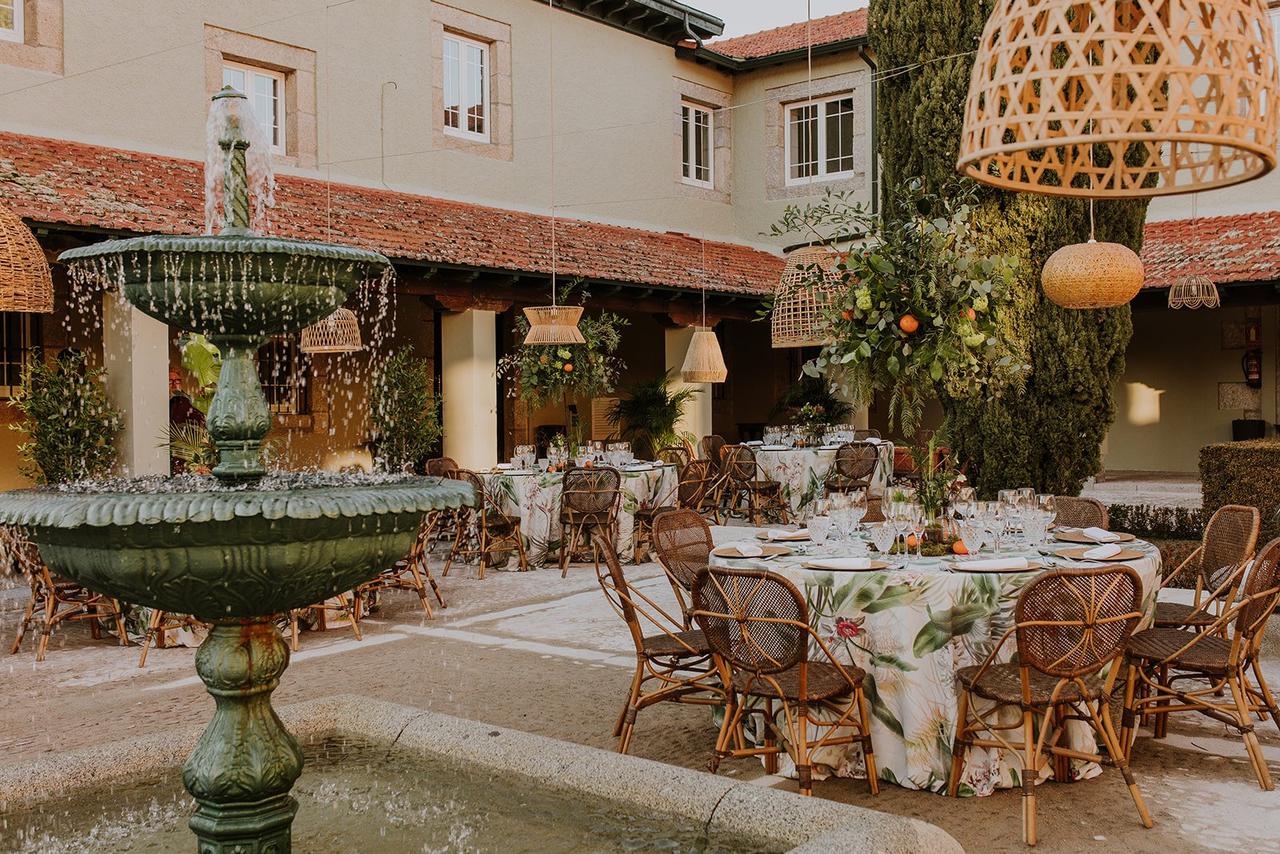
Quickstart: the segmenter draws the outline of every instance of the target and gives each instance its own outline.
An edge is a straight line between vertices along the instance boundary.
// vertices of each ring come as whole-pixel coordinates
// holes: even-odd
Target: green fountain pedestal
[[[197,836],[199,854],[280,854],[291,850],[291,825],[299,804],[289,793],[302,768],[301,748],[277,716],[269,700],[289,662],[289,650],[272,618],[258,618],[215,623],[196,655],[196,670],[217,705],[215,713],[183,768],[183,782],[198,804],[188,825]]]

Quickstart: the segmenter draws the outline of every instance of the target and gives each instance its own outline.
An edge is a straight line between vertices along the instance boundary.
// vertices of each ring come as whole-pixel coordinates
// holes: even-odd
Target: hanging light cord
[[[552,308],[557,306],[557,279],[558,257],[556,209],[556,131],[554,69],[555,45],[554,34],[554,0],[548,0],[549,18],[549,100],[550,134],[549,142],[550,154],[550,213],[552,268],[551,276],[552,292]]]
[[[706,281],[707,277],[706,260],[706,242],[704,237],[701,241],[701,271],[702,275],[701,292],[701,304],[702,326],[705,330],[707,328],[706,317]]]

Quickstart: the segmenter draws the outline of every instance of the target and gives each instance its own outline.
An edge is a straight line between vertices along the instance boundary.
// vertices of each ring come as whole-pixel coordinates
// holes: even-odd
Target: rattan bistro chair
[[[114,621],[120,645],[129,645],[122,608],[117,600],[91,591],[76,583],[54,575],[41,558],[37,548],[17,529],[0,525],[0,553],[8,554],[17,568],[27,576],[30,587],[30,595],[10,653],[17,654],[28,629],[35,623],[39,623],[40,633],[36,653],[36,662],[44,661],[52,632],[60,623],[83,621],[88,623],[92,639],[102,639],[100,620]]]
[[[824,481],[824,489],[827,495],[834,493],[844,493],[868,489],[879,463],[879,450],[877,445],[866,442],[851,442],[841,445],[837,451],[830,470]]]
[[[1090,527],[1109,528],[1109,515],[1106,507],[1100,501],[1091,498],[1068,496],[1054,496],[1056,510],[1055,523],[1058,527],[1086,528]]]
[[[712,483],[709,460],[697,459],[689,462],[679,469],[679,477],[673,503],[649,508],[637,508],[634,513],[633,541],[634,545],[634,561],[638,563],[643,561],[652,545],[653,521],[658,515],[676,509],[687,509],[699,512],[704,505]]]
[[[563,578],[567,576],[568,565],[575,553],[589,541],[594,545],[600,538],[616,551],[618,530],[617,519],[622,477],[616,468],[608,467],[579,468],[575,466],[564,473],[560,507],[560,520],[562,531],[560,550],[560,566]]]
[[[427,513],[420,525],[417,537],[408,554],[370,580],[355,589],[355,608],[359,613],[365,600],[375,601],[383,590],[405,590],[414,592],[419,598],[426,618],[433,619],[433,610],[428,601],[426,590],[428,583],[441,608],[447,608],[438,585],[430,570],[428,556],[430,540],[434,533],[434,522]]]
[[[714,773],[723,757],[765,756],[767,773],[777,772],[777,754],[787,750],[795,763],[801,794],[812,795],[811,753],[829,745],[861,744],[870,791],[878,794],[878,782],[869,728],[870,710],[862,688],[865,672],[855,666],[839,664],[822,638],[809,626],[806,599],[792,583],[779,575],[759,570],[736,570],[712,566],[696,576],[693,586],[694,617],[714,654],[723,684],[731,689],[710,770]],[[763,744],[747,745],[743,730],[744,719],[759,715]],[[820,660],[810,660],[810,646],[822,652]],[[783,724],[775,717],[775,703],[782,705]],[[811,713],[819,708],[831,713],[823,719]]]
[[[1254,729],[1252,715],[1267,716],[1280,727],[1280,711],[1259,666],[1259,652],[1264,631],[1280,599],[1280,537],[1267,544],[1246,575],[1238,599],[1200,631],[1154,627],[1135,634],[1126,645],[1127,680],[1121,739],[1127,750],[1132,750],[1132,735],[1138,716],[1154,717],[1158,735],[1170,714],[1192,710],[1218,721],[1240,733],[1261,789],[1271,790],[1275,787]],[[1256,685],[1248,678],[1251,670],[1256,678]],[[1178,682],[1192,683],[1180,688]]]
[[[522,535],[520,518],[506,514],[486,489],[482,478],[473,471],[458,468],[449,475],[454,479],[469,483],[473,490],[476,502],[474,507],[461,509],[454,541],[442,571],[446,577],[452,564],[458,558],[468,563],[472,557],[477,558],[479,579],[484,578],[486,564],[498,562],[499,557],[505,558],[512,551],[516,552],[520,571],[528,570],[528,561]]]
[[[777,481],[761,477],[754,451],[746,445],[726,445],[723,450],[722,468],[725,480],[724,489],[728,512],[732,512],[740,506],[744,509],[750,524],[757,525],[771,516],[780,524],[789,524],[790,512],[782,492],[782,485]]]
[[[1239,579],[1255,553],[1260,525],[1260,514],[1256,508],[1238,505],[1226,505],[1217,510],[1206,525],[1201,545],[1172,572],[1163,579],[1157,594],[1188,571],[1196,572],[1193,604],[1157,601],[1154,621],[1155,627],[1168,628],[1192,627],[1203,628],[1215,622],[1219,613],[1229,607],[1239,587]]]
[[[607,544],[596,543],[594,550],[597,578],[607,600],[627,625],[635,647],[636,665],[628,697],[616,724],[614,734],[618,739],[617,752],[627,754],[633,735],[637,714],[644,708],[665,701],[702,705],[723,705],[726,695],[718,680],[719,675],[702,631],[689,628],[641,590],[629,585],[614,549]]]
[[[983,663],[956,671],[960,690],[948,795],[956,796],[968,747],[979,747],[1022,752],[1023,837],[1027,845],[1037,844],[1035,779],[1048,756],[1102,762],[1101,755],[1077,751],[1058,744],[1069,720],[1083,721],[1091,726],[1122,774],[1144,827],[1152,827],[1151,819],[1113,727],[1107,707],[1125,645],[1141,617],[1142,582],[1134,570],[1121,564],[1098,568],[1047,571],[1022,589],[1015,610],[1016,625],[1005,633]],[[997,663],[997,656],[1011,635],[1016,636],[1017,663]],[[1021,710],[1021,716],[1011,723],[1000,723],[998,713],[1009,706]],[[995,704],[980,712],[970,695]],[[1108,664],[1114,665],[1106,679],[1101,673]],[[1015,746],[1003,733],[1022,742]]]
[[[687,629],[693,626],[691,601],[694,581],[699,573],[706,571],[710,564],[710,554],[714,546],[710,528],[703,516],[694,509],[675,509],[660,514],[654,519],[652,539],[659,561],[667,577],[683,615],[683,625]]]
[[[663,448],[657,452],[656,459],[663,464],[675,465],[677,469],[681,469],[690,462],[690,456],[688,448],[682,445],[671,445]]]

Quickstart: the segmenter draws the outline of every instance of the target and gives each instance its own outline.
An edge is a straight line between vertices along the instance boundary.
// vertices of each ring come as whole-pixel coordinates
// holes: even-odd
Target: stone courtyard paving
[[[490,572],[482,583],[468,567],[440,581],[450,607],[426,622],[412,594],[391,594],[381,611],[364,622],[365,640],[357,643],[347,629],[302,634],[301,647],[274,698],[281,705],[336,693],[365,695],[608,749],[613,721],[626,692],[633,661],[629,636],[602,596],[590,565],[577,565],[565,580],[550,568],[522,574]],[[1161,744],[1143,736],[1135,748],[1134,767],[1157,825],[1147,832],[1140,827],[1118,774],[1108,768],[1100,778],[1067,786],[1048,784],[1040,790],[1041,851],[1276,851],[1280,849],[1280,810],[1274,809],[1275,794],[1258,790],[1239,740],[1208,719],[1183,716],[1172,721],[1169,738]],[[138,649],[92,641],[82,625],[55,635],[47,661],[36,666],[30,640],[18,655],[0,658],[0,752],[7,763],[207,720],[212,702],[192,672],[193,649],[153,650],[145,669],[137,669]],[[942,826],[971,851],[1021,851],[1019,795],[1009,790],[983,799],[954,800],[886,785],[878,797],[869,796],[862,780],[829,780],[815,785],[816,796],[925,819]],[[640,713],[633,754],[692,768],[703,768],[715,733],[706,709],[665,704]],[[672,599],[658,566],[629,567],[627,576],[657,599]],[[726,762],[720,772],[787,789],[795,782],[766,776],[757,762]],[[1273,773],[1280,773],[1280,734],[1270,721],[1258,727]],[[21,600],[14,591],[0,598],[0,632],[11,639]],[[1267,670],[1280,683],[1275,660]]]

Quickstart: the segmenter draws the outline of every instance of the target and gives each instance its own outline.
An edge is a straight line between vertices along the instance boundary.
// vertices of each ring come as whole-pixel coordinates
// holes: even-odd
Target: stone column
[[[444,454],[456,460],[461,467],[473,469],[488,469],[496,463],[498,454],[497,417],[496,340],[495,312],[491,310],[468,309],[444,314],[441,325],[441,339]]]
[[[124,414],[124,427],[120,440],[120,463],[126,474],[133,476],[169,474],[169,456],[162,444],[168,422],[169,332],[167,325],[144,314],[124,300],[118,292],[109,292],[104,297],[103,326],[103,345],[107,392],[112,402]]]
[[[695,442],[712,432],[712,385],[708,383],[704,384],[689,384],[681,381],[679,375],[690,342],[695,330],[695,326],[679,326],[665,330],[665,366],[673,376],[672,389],[676,390],[689,387],[697,389],[701,392],[685,405],[683,415],[677,425],[677,433],[687,433],[693,434]]]

